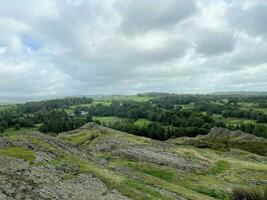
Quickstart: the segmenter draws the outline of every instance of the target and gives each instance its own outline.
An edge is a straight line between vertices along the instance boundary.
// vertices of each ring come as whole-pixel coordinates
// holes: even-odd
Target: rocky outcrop
[[[188,145],[192,145],[199,148],[225,149],[236,148],[248,151],[252,153],[255,153],[260,155],[267,156],[267,139],[243,132],[239,130],[237,131],[230,131],[229,129],[221,128],[212,128],[209,134],[205,135],[200,135],[194,138],[184,137],[183,137],[176,139],[169,140],[169,143],[181,145],[185,144]]]
[[[89,123],[79,129],[60,134],[57,138],[52,137],[39,132],[33,132],[20,136],[0,137],[0,199],[6,200],[29,199],[57,199],[68,200],[72,199],[85,200],[104,200],[151,199],[204,200],[225,199],[229,185],[236,185],[240,184],[261,186],[266,183],[265,175],[267,171],[267,157],[257,155],[241,150],[237,145],[249,143],[250,148],[255,144],[256,150],[262,149],[261,144],[265,144],[266,140],[240,132],[232,132],[226,129],[214,129],[207,135],[194,138],[181,138],[167,142],[158,141],[121,132],[93,123]],[[216,151],[211,149],[198,149],[189,145],[200,147],[220,148],[229,149],[229,152]],[[185,146],[176,144],[189,144]]]
[[[121,195],[115,190],[109,190],[105,183],[104,183],[98,178],[89,173],[82,173],[80,169],[81,166],[75,162],[65,162],[63,158],[68,155],[77,156],[82,159],[83,153],[72,145],[64,142],[60,140],[38,132],[33,132],[23,136],[11,139],[4,137],[0,137],[0,200],[10,200],[27,199],[31,200],[40,199],[56,199],[69,200],[73,199],[86,200],[106,199],[115,200],[119,199],[123,200],[127,200],[128,198]],[[25,152],[32,152],[36,156],[34,160],[28,161],[23,159],[22,152],[18,151],[25,148]]]

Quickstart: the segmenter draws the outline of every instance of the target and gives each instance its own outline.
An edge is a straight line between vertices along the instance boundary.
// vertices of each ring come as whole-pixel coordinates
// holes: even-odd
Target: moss
[[[14,157],[17,158],[22,159],[26,161],[34,161],[35,159],[35,155],[33,151],[32,150],[28,150],[24,148],[18,147],[11,147],[4,149],[0,149],[0,156]]]

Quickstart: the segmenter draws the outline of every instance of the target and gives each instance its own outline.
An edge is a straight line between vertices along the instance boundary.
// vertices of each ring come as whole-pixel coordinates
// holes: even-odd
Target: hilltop
[[[227,199],[227,194],[233,186],[250,186],[259,188],[267,182],[267,158],[238,148],[219,149],[205,148],[198,148],[191,145],[179,144],[172,141],[163,142],[118,131],[93,123],[89,123],[78,129],[60,134],[55,138],[39,132],[33,132],[22,135],[14,135],[0,138],[0,199],[117,199],[157,199],[200,200]],[[253,136],[257,142],[259,138]],[[211,137],[213,133],[206,136]]]

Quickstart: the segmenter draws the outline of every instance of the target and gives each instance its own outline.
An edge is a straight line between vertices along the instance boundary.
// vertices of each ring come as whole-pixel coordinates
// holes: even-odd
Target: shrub
[[[16,125],[15,123],[15,130],[20,130],[21,129],[21,125],[17,123]]]

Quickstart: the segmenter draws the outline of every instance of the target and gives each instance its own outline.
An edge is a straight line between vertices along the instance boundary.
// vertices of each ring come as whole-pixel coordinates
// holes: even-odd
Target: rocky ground
[[[199,139],[185,138],[163,142],[136,136],[106,128],[93,123],[90,123],[76,130],[61,134],[56,138],[37,132],[7,137],[0,137],[0,199],[112,199],[138,199],[195,200],[228,199],[227,194],[233,186],[260,187],[267,183],[267,157],[249,152],[225,143],[233,140],[246,142],[251,141],[262,144],[262,139],[239,133],[233,133],[220,129],[214,129],[209,135],[200,137],[203,144],[195,145]],[[227,148],[221,144],[214,147],[213,143],[219,136],[225,138],[223,143]]]

